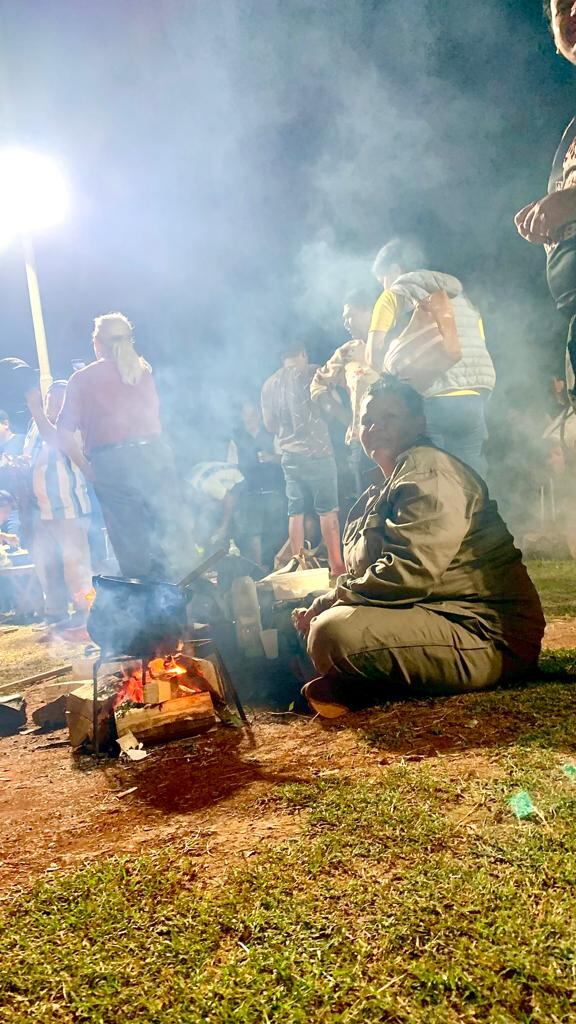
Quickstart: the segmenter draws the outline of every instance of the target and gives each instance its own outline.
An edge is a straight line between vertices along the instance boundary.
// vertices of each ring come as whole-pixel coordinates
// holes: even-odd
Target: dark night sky
[[[573,70],[555,54],[537,0],[485,0],[473,6],[458,0],[372,0],[100,0],[34,0],[2,7],[0,64],[3,68],[2,141],[30,144],[54,154],[65,163],[74,189],[70,221],[37,240],[37,254],[54,370],[68,374],[71,358],[88,358],[91,317],[118,307],[134,320],[141,346],[158,370],[169,418],[181,420],[180,442],[193,427],[209,392],[213,406],[260,382],[274,367],[281,340],[302,322],[318,356],[343,341],[339,320],[342,295],[349,287],[369,281],[370,258],[391,233],[409,229],[424,237],[434,267],[460,275],[484,312],[503,388],[521,382],[532,388],[559,364],[563,329],[546,292],[542,252],[518,239],[511,219],[520,206],[544,193],[554,148],[573,111]],[[0,354],[34,358],[22,264],[15,246],[0,255]]]

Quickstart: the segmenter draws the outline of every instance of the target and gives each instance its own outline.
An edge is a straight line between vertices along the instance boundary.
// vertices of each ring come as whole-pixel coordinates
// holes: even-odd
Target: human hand
[[[295,609],[292,613],[292,622],[296,629],[304,639],[307,639],[312,621],[320,615],[323,609],[319,607],[315,600],[309,608],[301,608]]]
[[[7,533],[2,533],[2,539],[3,543],[8,544],[10,547],[19,548],[20,542],[18,535]]]
[[[556,241],[560,237],[562,228],[568,223],[576,220],[576,187],[557,191],[529,204],[519,211],[514,218],[517,229],[523,238],[536,244],[542,244]]]

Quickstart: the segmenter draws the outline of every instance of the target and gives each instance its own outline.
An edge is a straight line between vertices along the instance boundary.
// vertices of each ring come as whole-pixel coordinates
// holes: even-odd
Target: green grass
[[[572,687],[556,687],[555,708],[538,703],[537,690],[532,691],[533,706],[548,720],[544,741],[491,746],[485,753],[489,769],[461,777],[461,769],[440,760],[391,766],[379,779],[287,786],[273,799],[309,815],[303,838],[271,853],[260,865],[236,873],[225,883],[206,889],[197,873],[200,849],[170,850],[131,862],[112,860],[40,885],[5,908],[0,920],[0,1019],[4,1024],[105,1022],[111,1024],[210,1022],[340,1022],[348,1024],[388,1021],[424,1024],[451,1022],[568,1022],[571,1018],[575,979],[576,787],[561,770],[567,755],[558,745],[550,719],[562,714],[561,690],[573,697]],[[507,803],[512,794],[526,787],[545,820],[516,821]],[[467,710],[481,722],[492,714],[483,697],[472,699]],[[373,733],[368,739],[376,754],[388,740]]]
[[[279,787],[266,797],[266,813],[275,805],[302,815],[303,834],[222,881],[206,886],[201,873],[206,851],[200,839],[134,860],[110,860],[40,883],[0,909],[0,1023],[5,1024],[273,1024],[462,1024],[563,1024],[573,1020],[576,989],[576,784],[561,770],[566,763],[576,764],[576,653],[563,651],[546,654],[541,663],[548,680],[523,688],[388,708],[357,719],[358,742],[369,751],[379,776]],[[561,565],[562,585],[555,583],[553,562],[531,567],[542,589],[548,614],[562,614],[575,571]],[[510,797],[527,789],[541,816],[518,822],[511,811]]]
[[[531,576],[539,592],[544,609],[547,618],[566,616],[576,617],[576,561],[529,561],[528,568]]]

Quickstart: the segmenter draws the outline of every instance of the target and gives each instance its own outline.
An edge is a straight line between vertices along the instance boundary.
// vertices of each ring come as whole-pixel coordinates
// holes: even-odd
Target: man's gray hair
[[[135,350],[132,336],[133,326],[126,316],[118,311],[96,317],[94,321],[93,341],[98,340],[108,357],[116,363],[122,381],[130,385],[137,384],[145,372],[151,372],[151,367]],[[120,323],[128,328],[130,333],[126,338],[120,341],[108,342],[101,336],[102,328],[113,323]]]

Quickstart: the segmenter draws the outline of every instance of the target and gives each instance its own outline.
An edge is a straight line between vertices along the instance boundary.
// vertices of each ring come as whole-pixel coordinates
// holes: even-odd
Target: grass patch
[[[504,689],[439,700],[419,701],[411,705],[397,706],[393,714],[372,714],[362,732],[369,743],[387,750],[404,752],[417,751],[420,743],[443,750],[456,749],[497,747],[499,752],[510,746],[519,752],[531,746],[566,752],[576,751],[576,688],[573,675],[567,677],[572,685],[554,681],[553,668],[550,664],[550,681],[542,686],[542,681],[516,689]],[[572,665],[572,652],[566,652],[566,658],[557,659],[561,665]]]
[[[518,758],[502,757],[495,779],[472,786],[464,795],[460,786],[421,765],[398,766],[381,780],[347,784],[336,782],[285,787],[282,798],[289,806],[309,809],[309,825],[304,839],[272,853],[264,864],[232,876],[227,885],[208,890],[194,881],[193,859],[168,852],[134,861],[112,861],[42,885],[7,908],[0,923],[0,978],[3,1024],[105,1022],[109,1024],[207,1022],[345,1022],[351,1024],[386,1021],[426,1024],[445,1022],[554,1022],[570,1020],[574,986],[575,927],[573,909],[576,842],[576,786],[562,774],[557,756],[537,749]],[[546,822],[516,822],[506,804],[510,793],[527,779]],[[468,811],[478,805],[482,816],[471,821]]]
[[[576,617],[576,561],[538,561],[534,560],[527,563],[530,575],[539,593],[545,613],[547,618],[566,616]]]
[[[360,740],[371,744],[375,765],[384,764],[379,777],[284,786],[267,798],[307,817],[302,837],[271,852],[215,886],[202,884],[203,847],[171,848],[136,859],[113,859],[38,884],[0,909],[0,1024],[345,1024],[566,1024],[573,1019],[576,970],[576,784],[562,770],[567,761],[576,765],[576,688],[568,682],[576,675],[576,653],[568,650],[544,653],[541,664],[547,683],[394,707],[360,719]],[[576,613],[575,564],[542,562],[530,565],[548,616]],[[510,809],[510,796],[527,789],[541,816],[518,822]]]

